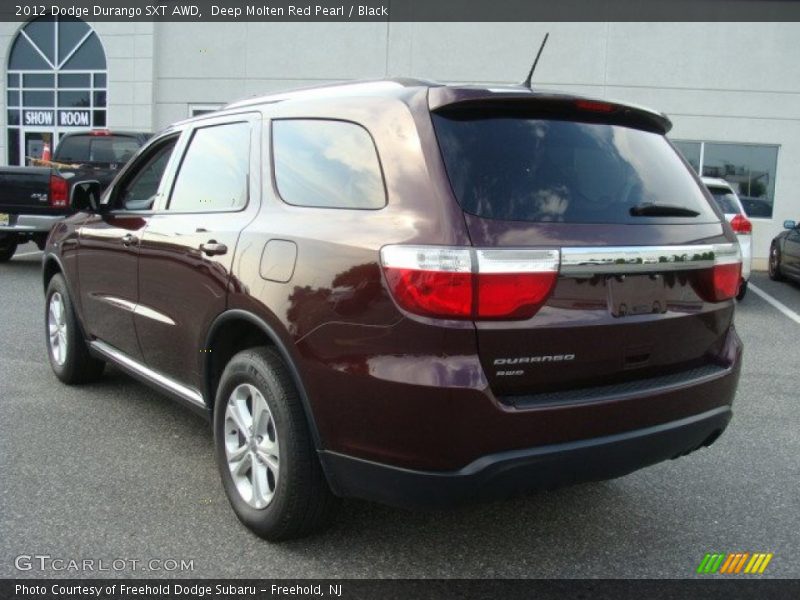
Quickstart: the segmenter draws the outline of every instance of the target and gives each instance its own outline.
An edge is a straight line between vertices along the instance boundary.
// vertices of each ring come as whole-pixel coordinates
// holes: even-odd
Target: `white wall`
[[[2,135],[0,135],[0,164],[7,165],[7,136],[6,132],[7,116],[6,104],[7,102],[7,78],[5,75],[5,67],[7,66],[11,45],[15,37],[17,31],[21,25],[13,22],[0,22],[0,51],[2,54],[3,76],[0,82],[0,122],[2,125]]]
[[[154,113],[154,23],[103,22],[91,23],[105,47],[108,69],[108,127],[113,128],[140,130],[149,130],[153,127]]]

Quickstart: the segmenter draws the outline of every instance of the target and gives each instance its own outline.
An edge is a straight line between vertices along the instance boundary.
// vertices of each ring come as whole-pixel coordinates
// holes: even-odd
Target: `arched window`
[[[105,53],[97,35],[87,23],[78,19],[43,17],[28,22],[19,31],[12,43],[7,67],[8,164],[27,164],[31,159],[40,158],[46,143],[52,150],[61,134],[69,130],[105,127],[107,120],[107,73]]]

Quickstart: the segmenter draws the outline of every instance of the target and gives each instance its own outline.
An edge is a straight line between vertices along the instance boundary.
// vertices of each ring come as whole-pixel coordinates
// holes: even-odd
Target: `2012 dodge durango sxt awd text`
[[[216,452],[224,488],[238,517],[256,533],[273,541],[309,533],[327,519],[338,496],[366,498],[401,506],[436,506],[612,477],[710,445],[729,423],[743,348],[732,323],[742,260],[735,235],[694,173],[665,138],[671,122],[662,114],[631,106],[515,87],[446,86],[412,79],[331,86],[243,101],[210,115],[176,124],[151,139],[101,196],[91,181],[74,186],[73,201],[81,210],[52,230],[44,259],[47,347],[54,372],[66,384],[95,380],[109,361],[212,418]]]

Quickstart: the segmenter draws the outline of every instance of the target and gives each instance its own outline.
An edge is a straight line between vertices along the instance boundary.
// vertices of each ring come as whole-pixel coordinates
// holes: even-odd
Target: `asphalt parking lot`
[[[320,536],[271,546],[247,532],[229,508],[213,463],[211,435],[206,423],[159,394],[110,368],[101,383],[73,388],[60,384],[51,372],[44,346],[40,253],[26,245],[10,263],[0,265],[0,495],[0,577],[70,577],[79,573],[48,570],[17,571],[14,559],[20,555],[46,555],[63,559],[192,561],[193,570],[168,574],[189,577],[668,577],[691,577],[706,552],[771,552],[775,554],[764,576],[800,578],[800,397],[797,384],[799,324],[751,291],[739,306],[736,321],[746,354],[732,425],[713,447],[609,482],[582,485],[509,501],[469,507],[449,512],[407,512],[361,502],[346,501],[335,525]],[[772,282],[758,272],[751,282],[792,310],[800,314],[800,285]],[[162,576],[167,572],[125,569],[93,575]]]

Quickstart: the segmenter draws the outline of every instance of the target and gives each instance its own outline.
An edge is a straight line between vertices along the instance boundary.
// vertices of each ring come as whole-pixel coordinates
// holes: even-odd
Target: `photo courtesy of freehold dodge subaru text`
[[[357,497],[406,507],[437,507],[621,475],[657,462],[681,456],[713,443],[728,425],[743,349],[733,326],[734,300],[741,278],[741,252],[735,234],[689,166],[664,137],[671,122],[661,113],[622,104],[511,86],[492,88],[397,79],[317,88],[244,101],[165,129],[143,148],[100,198],[96,182],[75,183],[72,205],[83,209],[53,230],[44,255],[47,349],[55,374],[68,385],[98,379],[108,361],[177,398],[212,419],[219,471],[231,505],[242,523],[269,540],[299,537],[317,529],[331,517],[337,497]]]

